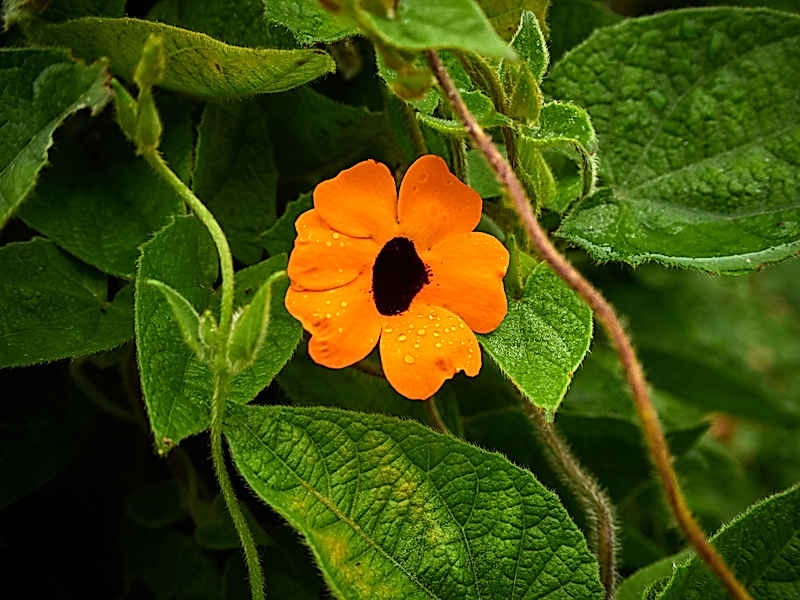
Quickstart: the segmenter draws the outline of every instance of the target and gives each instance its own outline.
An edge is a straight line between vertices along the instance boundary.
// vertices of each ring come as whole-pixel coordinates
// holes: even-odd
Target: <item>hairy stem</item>
[[[436,404],[436,399],[435,395],[423,401],[427,419],[433,428],[437,431],[444,434],[453,435],[442,418],[440,413]]]
[[[414,110],[410,107],[406,101],[401,99],[400,101],[408,129],[417,157],[427,154],[428,150],[425,140]]]
[[[667,445],[657,414],[650,400],[643,371],[630,341],[613,309],[605,299],[555,248],[538,222],[518,178],[469,111],[435,50],[428,50],[425,54],[433,73],[474,144],[484,155],[510,199],[532,244],[546,263],[586,302],[610,337],[618,353],[632,394],[648,449],[664,490],[669,506],[684,534],[699,556],[704,560],[734,598],[738,600],[751,600],[751,596],[735,576],[718,553],[708,542],[703,531],[693,517],[679,486]]]
[[[215,376],[215,384],[211,407],[211,445],[213,465],[228,510],[230,514],[244,550],[249,576],[252,600],[261,600],[265,599],[263,574],[259,558],[257,548],[247,522],[236,497],[225,461],[222,437],[225,403],[227,396],[229,379],[227,374],[218,372]]]
[[[546,419],[543,413],[524,397],[520,396],[524,410],[528,413],[535,426],[537,434],[545,446],[545,454],[548,461],[565,486],[575,494],[587,516],[590,527],[589,545],[598,559],[600,578],[605,590],[605,599],[613,599],[616,586],[616,563],[617,547],[615,510],[610,500],[594,478],[584,470],[566,442]]]
[[[227,238],[213,215],[205,206],[168,166],[156,148],[149,148],[143,151],[143,156],[160,177],[166,181],[192,210],[208,230],[216,246],[219,256],[222,278],[222,292],[219,331],[221,340],[226,343],[232,325],[234,280],[233,261]]]

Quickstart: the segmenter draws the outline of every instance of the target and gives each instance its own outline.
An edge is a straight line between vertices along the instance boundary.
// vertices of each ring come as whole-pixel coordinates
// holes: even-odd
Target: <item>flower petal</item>
[[[313,193],[314,206],[323,220],[333,229],[353,237],[372,238],[382,245],[386,241],[391,238],[396,227],[396,187],[394,178],[386,166],[373,160],[367,160],[341,172],[336,177],[319,183]]]
[[[427,250],[434,244],[448,235],[471,232],[479,222],[482,208],[482,201],[479,195],[450,173],[444,160],[436,155],[425,155],[416,160],[409,168],[401,184],[398,205],[398,217],[401,232],[409,237],[420,252]]]
[[[354,238],[334,231],[320,218],[318,212],[312,209],[301,214],[296,221],[295,226],[298,233],[293,250],[290,257],[287,271],[294,289],[325,290],[345,285],[372,267],[380,248],[372,239]]]
[[[309,343],[309,354],[316,363],[333,368],[341,368],[352,364],[364,358],[375,346],[379,338],[381,326],[380,318],[370,293],[371,273],[365,273],[346,285],[334,289],[322,291],[297,290],[290,287],[285,298],[285,305],[290,314],[299,320],[312,337]]]
[[[509,252],[494,236],[478,232],[448,236],[421,257],[424,263],[428,266],[430,281],[417,296],[418,301],[446,308],[460,316],[474,332],[487,333],[495,329],[503,320],[507,311],[507,301],[502,281],[509,265]]]
[[[384,316],[380,345],[380,353],[384,374],[391,385],[401,394],[411,399],[426,399],[435,393],[445,381],[462,369],[469,376],[477,376],[481,365],[481,355],[475,335],[458,316],[443,308],[422,303],[415,300],[407,311],[397,316]]]

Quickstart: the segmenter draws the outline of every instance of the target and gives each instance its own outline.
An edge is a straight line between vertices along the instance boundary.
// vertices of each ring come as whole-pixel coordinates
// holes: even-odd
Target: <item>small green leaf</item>
[[[0,248],[0,304],[4,307],[0,314],[0,366],[23,366],[73,356],[79,356],[113,348],[129,340],[132,335],[131,291],[128,286],[119,291],[113,299],[108,297],[108,281],[105,275],[67,255],[46,239],[37,238],[28,242],[12,243]]]
[[[527,278],[521,299],[509,298],[508,313],[499,327],[489,334],[478,336],[481,344],[524,395],[536,406],[545,410],[551,419],[559,406],[573,375],[588,349],[592,334],[592,312],[575,293],[569,289],[544,263],[535,266]]]
[[[541,83],[549,65],[549,54],[543,33],[536,15],[529,11],[523,11],[521,17],[518,28],[511,42],[511,46],[523,61],[537,82]]]
[[[275,281],[286,277],[285,271],[279,271],[270,275],[257,291],[251,302],[238,312],[232,328],[228,349],[228,357],[231,367],[231,372],[234,376],[252,365],[258,353],[264,345],[267,333],[271,308],[272,286]]]
[[[507,126],[511,124],[511,119],[498,112],[492,102],[484,93],[477,90],[471,91],[461,91],[461,95],[467,107],[482,128],[487,129],[500,126]],[[418,112],[417,117],[422,123],[443,134],[450,136],[467,138],[468,134],[460,121],[454,119],[437,117]]]
[[[671,577],[677,565],[689,559],[692,555],[690,551],[685,551],[662,559],[652,564],[637,571],[625,579],[616,590],[615,600],[642,600],[645,591],[652,583],[665,577]]]
[[[263,253],[258,237],[276,219],[276,192],[278,173],[275,164],[267,114],[257,100],[223,105],[207,104],[199,128],[196,164],[192,188],[214,214],[226,234],[235,257],[248,265],[260,260]]]
[[[0,108],[0,123],[6,123],[0,143],[0,229],[4,225],[33,188],[38,174],[47,161],[47,156],[54,132],[68,116],[83,108],[90,108],[93,114],[99,112],[112,95],[106,84],[106,64],[103,60],[89,66],[75,63],[65,51],[52,49],[14,49],[2,48],[0,52],[0,88],[3,92]]]
[[[332,42],[358,34],[358,29],[356,23],[346,17],[335,14],[326,10],[318,0],[262,0],[264,5],[264,14],[269,21],[285,26],[290,30],[300,44],[309,45],[319,42]]]
[[[398,3],[393,14],[366,11],[360,9],[360,24],[365,28],[367,33],[374,35],[383,43],[400,49],[416,51],[434,48],[454,49],[472,51],[482,55],[503,58],[515,58],[515,53],[497,34],[489,21],[474,0],[439,0],[435,3],[424,0],[406,0]]]
[[[545,87],[549,94],[587,107],[604,150],[599,172],[606,187],[579,204],[565,219],[557,234],[585,248],[594,258],[637,264],[649,261],[722,273],[747,272],[794,255],[800,250],[800,212],[797,207],[800,172],[797,168],[800,121],[796,107],[800,71],[785,66],[800,64],[800,16],[766,10],[723,8],[669,12],[630,21],[599,31],[555,66]]]
[[[521,15],[530,12],[535,15],[539,25],[543,30],[547,31],[547,24],[546,17],[550,0],[477,0],[478,4],[486,15],[496,31],[505,40],[511,40],[517,30]],[[569,1],[570,0],[558,0],[557,4]]]
[[[721,529],[710,541],[720,553],[737,578],[745,585],[753,597],[774,600],[792,600],[800,586],[800,572],[797,568],[798,562],[798,544],[800,540],[800,485],[759,502]],[[729,596],[721,583],[710,571],[702,560],[695,556],[689,561],[678,566],[671,580],[658,597],[664,600],[723,600]]]
[[[265,232],[260,237],[261,242],[270,255],[277,255],[283,253],[289,254],[292,250],[296,236],[295,221],[301,214],[313,208],[312,194],[307,193],[288,203],[283,213],[277,221]]]
[[[41,43],[61,45],[71,48],[76,56],[86,59],[108,56],[112,72],[127,79],[132,78],[146,39],[152,34],[159,34],[164,40],[167,63],[161,87],[199,97],[213,99],[238,98],[255,94],[279,92],[296,87],[334,70],[335,66],[331,58],[321,49],[295,50],[251,49],[228,45],[203,34],[163,24],[131,18],[110,19],[87,17],[53,25],[43,25],[34,29],[31,34]]]
[[[111,82],[114,93],[114,98],[115,114],[116,120],[120,128],[129,141],[134,141],[137,120],[138,106],[137,102],[123,85],[114,77]]]
[[[189,348],[201,361],[206,362],[210,356],[212,349],[204,347],[200,340],[199,334],[200,328],[200,317],[190,302],[174,289],[162,282],[147,278],[143,283],[152,286],[162,293],[172,309],[174,318],[177,323],[183,339]]]
[[[595,559],[588,553],[584,539],[554,495],[535,480],[531,474],[516,467],[498,454],[491,454],[408,421],[333,409],[272,407],[231,407],[225,430],[234,461],[253,490],[304,534],[328,583],[341,597],[371,599],[392,598],[491,599],[543,595],[553,599],[602,598]]]

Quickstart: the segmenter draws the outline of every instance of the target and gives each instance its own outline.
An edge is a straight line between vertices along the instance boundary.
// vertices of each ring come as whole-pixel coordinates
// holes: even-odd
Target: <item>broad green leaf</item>
[[[488,453],[408,421],[324,408],[232,407],[225,429],[235,463],[253,490],[304,534],[330,587],[342,598],[503,598],[543,595],[554,598],[602,598],[596,562],[586,549],[585,541],[553,493],[499,455]]]
[[[319,42],[333,42],[357,34],[358,29],[354,21],[343,16],[334,14],[325,9],[319,0],[262,0],[264,5],[264,13],[267,20],[287,27],[301,44],[308,45]]]
[[[393,15],[379,9],[374,12],[362,10],[359,19],[363,27],[386,45],[404,50],[418,51],[433,48],[454,49],[472,51],[485,56],[514,58],[515,54],[497,33],[474,0],[439,0],[433,3],[426,0],[404,0],[397,3]]]
[[[171,309],[161,293],[143,283],[148,279],[156,279],[169,285],[186,297],[199,312],[208,308],[217,309],[219,301],[219,292],[212,296],[212,286],[217,277],[217,261],[215,249],[208,233],[194,217],[179,217],[143,247],[137,277],[136,323],[139,365],[145,401],[157,447],[163,452],[186,437],[205,430],[210,425],[209,404],[213,388],[213,379],[210,371],[191,352],[182,339]],[[229,400],[238,403],[249,402],[268,385],[292,355],[301,335],[301,325],[287,313],[282,303],[289,281],[281,281],[274,286],[267,337],[253,364],[230,381]],[[256,291],[274,272],[286,269],[286,256],[281,254],[236,273],[234,308],[248,304]]]
[[[36,238],[28,242],[11,243],[0,248],[0,305],[4,306],[0,314],[0,366],[21,366],[50,361],[72,356],[79,356],[113,348],[132,338],[131,290],[126,286],[109,299],[109,284],[106,276],[69,256],[47,240]]]
[[[257,237],[276,219],[275,197],[278,175],[273,156],[273,147],[268,124],[268,116],[257,100],[227,105],[207,104],[200,126],[193,189],[214,214],[227,236],[234,256],[248,265],[257,262],[263,253]]]
[[[206,429],[209,423],[209,410],[211,373],[194,355],[182,338],[171,307],[159,290],[145,283],[149,279],[160,281],[182,294],[200,313],[209,305],[212,287],[217,278],[218,268],[216,251],[210,236],[196,218],[188,216],[177,218],[142,247],[137,273],[135,312],[137,354],[142,389],[152,431],[159,451],[163,452],[186,437]]]
[[[495,198],[502,196],[502,189],[494,173],[481,152],[477,149],[471,149],[467,151],[467,175],[468,185],[472,188],[483,198]]]
[[[3,91],[0,100],[0,121],[3,125],[3,134],[0,140],[0,229],[4,225],[33,188],[38,174],[47,161],[48,151],[53,141],[53,133],[68,116],[83,108],[88,108],[96,115],[110,98],[110,91],[106,84],[106,64],[103,60],[89,66],[75,63],[65,51],[52,49],[0,49],[0,87]]]
[[[35,189],[19,211],[26,224],[48,236],[60,246],[84,261],[107,273],[127,278],[133,278],[140,247],[169,222],[170,218],[184,212],[183,202],[171,187],[159,178],[144,160],[135,156],[133,147],[124,137],[108,114],[96,119],[81,119],[73,126],[56,136],[57,143],[51,154],[51,165],[44,169]],[[188,112],[193,105],[165,95],[157,100],[165,127],[161,148],[168,163],[184,181],[188,181],[192,166],[193,128]]]
[[[489,19],[494,28],[504,40],[511,40],[518,28],[521,15],[528,10],[536,17],[542,29],[547,30],[546,16],[550,2],[546,0],[477,0],[478,4]],[[559,0],[555,4],[565,1]]]
[[[796,486],[758,503],[724,527],[711,538],[711,542],[720,553],[734,573],[755,599],[784,600],[795,598],[800,587],[799,555],[800,549],[800,486]],[[728,597],[726,590],[697,556],[689,561],[679,565],[669,583],[657,598],[665,600],[722,600]]]
[[[160,528],[176,522],[188,516],[187,508],[184,503],[184,492],[180,483],[175,479],[170,479],[147,485],[137,489],[129,495],[126,501],[126,513],[134,522],[149,528]]]
[[[266,21],[264,17],[264,8],[258,0],[229,0],[223,3],[216,0],[159,0],[147,14],[148,19],[207,34],[216,39],[236,46],[290,49],[296,47],[293,37],[286,28]]]
[[[606,269],[591,276],[630,324],[631,332],[651,383],[701,410],[722,412],[783,427],[797,426],[800,421],[800,350],[796,342],[800,333],[797,316],[800,305],[800,261],[794,260],[742,278],[720,278],[698,273],[665,270],[655,266],[643,267],[625,276]]]
[[[250,302],[238,311],[231,333],[228,350],[228,356],[232,366],[232,372],[236,375],[253,364],[258,353],[264,345],[266,339],[270,318],[273,282],[287,276],[283,270],[269,276],[265,282],[260,286]]]
[[[177,291],[162,282],[148,278],[142,283],[153,287],[161,292],[172,310],[173,317],[177,324],[183,340],[192,352],[202,360],[206,355],[204,344],[201,340],[200,329],[200,317],[190,302]]]
[[[551,60],[554,64],[568,51],[584,40],[597,28],[617,24],[623,17],[613,12],[606,4],[605,0],[559,0],[551,5],[548,10],[549,34],[548,43]]]
[[[313,208],[313,203],[311,194],[303,194],[295,200],[288,203],[283,213],[277,221],[265,232],[260,236],[260,240],[265,248],[271,256],[283,253],[289,254],[293,248],[294,240],[297,234],[295,228],[295,221],[301,214]]]
[[[586,106],[596,127],[603,152],[600,173],[606,187],[577,206],[563,222],[558,234],[586,249],[594,258],[636,264],[651,261],[723,273],[746,272],[789,257],[800,251],[800,213],[797,209],[799,112],[795,110],[800,76],[800,17],[771,11],[724,8],[667,12],[660,15],[627,21],[616,27],[600,30],[556,65],[545,88],[552,96]]]
[[[579,365],[588,349],[592,334],[592,319],[590,310],[544,263],[535,266],[525,282],[521,298],[508,297],[508,313],[499,327],[489,334],[479,336],[480,343],[510,379],[533,404],[545,410],[551,419],[560,403],[575,370]]]
[[[32,34],[39,42],[70,47],[76,56],[86,59],[108,56],[112,73],[130,80],[141,55],[143,44],[149,35],[157,34],[164,40],[167,57],[166,71],[160,87],[202,98],[219,99],[239,98],[255,94],[279,92],[297,87],[335,69],[332,59],[324,51],[316,49],[298,50],[254,49],[232,46],[203,34],[163,24],[131,18],[110,19],[86,17],[59,24],[38,26]]]

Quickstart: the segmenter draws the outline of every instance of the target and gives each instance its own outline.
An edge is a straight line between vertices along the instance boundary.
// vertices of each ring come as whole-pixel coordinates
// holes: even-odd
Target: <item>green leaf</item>
[[[159,290],[145,283],[148,279],[160,281],[176,290],[201,312],[208,306],[211,298],[211,287],[217,278],[218,271],[216,251],[210,236],[195,217],[188,216],[177,218],[142,247],[137,273],[135,312],[137,353],[142,389],[152,431],[158,448],[162,452],[186,437],[206,429],[209,423],[209,407],[211,383],[211,373],[195,356],[183,340],[172,308]]]
[[[747,272],[796,254],[800,248],[800,212],[797,203],[800,120],[796,104],[800,73],[794,66],[800,63],[800,17],[771,11],[724,8],[669,12],[631,21],[599,31],[552,69],[547,91],[553,96],[586,106],[593,119],[604,154],[599,168],[606,187],[576,207],[563,222],[558,234],[584,248],[595,258],[637,264],[650,261],[723,273]]]
[[[525,10],[521,15],[518,26],[511,41],[511,46],[523,61],[538,83],[541,83],[549,64],[549,55],[543,32],[539,25],[539,21],[534,13]]]
[[[204,344],[201,340],[200,329],[200,317],[190,302],[174,289],[160,281],[150,279],[142,281],[144,284],[152,286],[162,293],[172,310],[174,319],[177,323],[183,340],[194,354],[204,362],[208,355]]]
[[[148,19],[207,34],[216,39],[237,46],[291,49],[296,47],[293,37],[286,28],[266,21],[264,17],[264,8],[258,0],[229,0],[223,3],[216,0],[159,0],[147,14]]]
[[[148,35],[157,34],[163,38],[167,56],[166,72],[160,86],[167,89],[209,99],[239,98],[255,94],[279,92],[296,87],[334,70],[335,66],[332,60],[324,51],[316,49],[299,50],[253,49],[228,45],[204,34],[154,22],[130,18],[111,19],[88,17],[53,25],[44,25],[33,30],[34,37],[41,43],[67,46],[80,58],[91,59],[101,56],[109,56],[111,72],[130,80],[141,55],[143,45]]]
[[[199,312],[218,307],[220,292],[213,295],[211,287],[217,278],[217,255],[210,236],[194,217],[180,217],[143,246],[137,278],[136,320],[138,357],[143,391],[152,429],[158,449],[163,452],[186,437],[205,430],[210,425],[209,404],[213,388],[213,380],[210,370],[195,357],[183,341],[169,305],[160,292],[143,283],[148,279],[156,279],[169,285],[186,297]],[[228,400],[239,403],[249,402],[271,381],[289,359],[299,341],[302,330],[300,324],[287,313],[282,303],[289,281],[276,283],[270,311],[270,326],[263,346],[259,351],[253,364],[231,379]],[[274,272],[286,269],[287,259],[284,254],[239,271],[236,275],[234,305],[236,309],[250,302],[255,292]]]
[[[800,542],[800,486],[796,486],[758,503],[724,527],[710,540],[739,580],[745,585],[753,597],[774,600],[789,600],[796,597],[800,584],[800,572],[797,567]],[[670,582],[658,597],[664,600],[722,600],[728,597],[726,590],[697,556],[678,566]]]
[[[478,336],[482,346],[498,364],[502,370],[533,404],[545,410],[551,419],[560,403],[575,370],[579,365],[588,349],[592,334],[592,321],[591,312],[577,295],[571,290],[544,264],[536,265],[528,277],[521,298],[510,297],[507,315],[499,327],[491,333]]]
[[[274,282],[287,276],[284,270],[271,274],[259,288],[251,302],[239,311],[233,324],[228,350],[228,357],[230,361],[232,374],[236,375],[253,364],[258,353],[264,345],[266,339],[271,310],[272,288]]]
[[[505,40],[511,40],[518,28],[521,15],[529,11],[536,17],[542,29],[547,31],[546,17],[550,0],[477,0],[478,4],[500,36]],[[557,4],[566,0],[558,0]]]
[[[551,5],[548,11],[549,33],[548,42],[551,60],[554,64],[558,60],[569,50],[584,40],[597,28],[612,25],[621,21],[623,17],[613,12],[603,0],[559,0]]]
[[[262,0],[264,5],[264,14],[268,20],[282,25],[288,28],[299,42],[304,45],[309,45],[319,42],[332,42],[358,34],[358,29],[354,21],[343,16],[334,14],[325,9],[318,0]]]
[[[89,66],[75,63],[65,51],[51,49],[0,49],[0,89],[4,90],[0,104],[0,122],[5,124],[0,142],[0,229],[33,188],[38,173],[46,163],[54,132],[68,116],[83,108],[90,108],[93,114],[99,112],[110,98],[110,91],[106,84],[106,63],[101,61]]]
[[[515,58],[515,53],[497,34],[487,18],[474,0],[439,0],[433,3],[426,0],[405,0],[396,4],[394,14],[371,12],[360,10],[360,23],[367,31],[389,46],[405,50],[417,51],[433,48],[455,49],[475,52],[482,55],[503,58]]]
[[[225,429],[235,463],[253,489],[304,534],[330,587],[342,598],[510,598],[516,594],[545,595],[551,598],[602,598],[596,563],[586,548],[585,541],[553,493],[499,455],[488,453],[410,422],[384,417],[323,408],[237,407],[231,410]]]
[[[0,305],[4,306],[0,314],[0,366],[22,366],[111,349],[131,339],[132,334],[131,291],[128,286],[117,292],[113,299],[109,298],[108,281],[105,275],[67,255],[46,239],[37,238],[28,242],[12,243],[0,248]]]
[[[84,261],[105,272],[127,278],[133,278],[140,247],[169,222],[170,218],[184,212],[183,202],[171,187],[157,176],[144,160],[134,155],[134,149],[107,114],[97,119],[79,118],[56,137],[57,143],[51,154],[51,165],[43,171],[37,186],[20,210],[20,216],[26,224],[49,237],[60,246]],[[188,181],[192,161],[193,127],[189,115],[192,105],[165,94],[157,99],[165,127],[161,147],[166,159],[184,181]]]
[[[267,115],[256,100],[228,105],[207,105],[200,126],[193,189],[214,214],[227,236],[234,256],[247,265],[259,261],[263,253],[258,237],[276,218],[275,198],[278,175],[274,160]]]
[[[472,188],[483,198],[495,198],[502,196],[502,189],[493,171],[480,150],[476,149],[471,149],[467,151],[467,175],[468,185]]]
[[[800,425],[800,372],[797,368],[800,355],[796,341],[800,333],[800,324],[795,316],[800,308],[799,261],[795,260],[742,278],[721,278],[693,272],[669,271],[653,266],[640,268],[624,277],[609,278],[610,272],[591,275],[612,303],[630,323],[632,337],[647,369],[648,381],[701,410],[722,412],[783,427]]]
[[[616,590],[615,596],[616,600],[642,600],[646,588],[656,581],[666,577],[670,577],[679,563],[688,559],[692,554],[687,551],[667,557],[637,571],[625,579]]]
[[[288,203],[282,215],[269,229],[260,236],[260,241],[271,256],[283,253],[289,254],[292,250],[296,236],[295,221],[302,213],[312,209],[313,205],[312,195],[307,193]]]
[[[99,16],[120,17],[124,15],[125,9],[125,0],[3,0],[3,18],[6,31],[16,23],[24,23],[34,17],[38,17],[48,21],[61,21],[78,17],[89,16]]]

